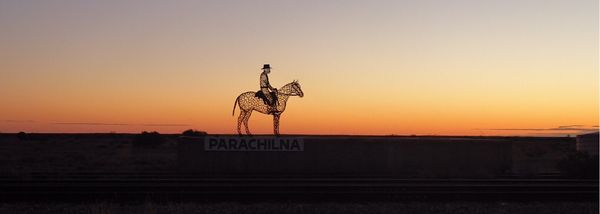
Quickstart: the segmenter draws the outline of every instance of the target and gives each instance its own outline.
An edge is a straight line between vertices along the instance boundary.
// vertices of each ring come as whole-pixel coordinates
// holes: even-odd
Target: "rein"
[[[290,93],[286,93],[280,92],[278,90],[277,94],[279,95],[294,96],[299,96],[299,94]]]
[[[279,92],[279,90],[277,90],[277,94],[280,95],[278,94],[289,96],[299,96],[299,94],[295,93],[297,94],[293,93],[289,93]]]

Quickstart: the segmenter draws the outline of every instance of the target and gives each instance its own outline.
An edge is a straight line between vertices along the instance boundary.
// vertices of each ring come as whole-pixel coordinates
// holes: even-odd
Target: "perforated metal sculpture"
[[[264,64],[262,69],[263,71],[260,76],[260,91],[255,95],[257,96],[265,100],[265,101],[270,107],[269,111],[274,111],[275,107],[275,102],[277,89],[271,86],[269,81],[268,74],[270,74],[270,70],[271,70],[270,64]]]
[[[276,90],[276,100],[274,107],[270,107],[270,105],[257,96],[257,92],[250,91],[240,94],[235,101],[232,115],[235,114],[236,105],[239,105],[240,110],[240,114],[238,118],[237,127],[238,134],[242,135],[241,128],[242,122],[245,127],[246,134],[251,135],[248,125],[248,121],[253,111],[256,111],[265,114],[273,114],[274,135],[279,135],[279,120],[281,115],[285,110],[287,101],[290,96],[296,96],[303,97],[303,92],[298,81],[294,81],[285,85],[278,90]]]

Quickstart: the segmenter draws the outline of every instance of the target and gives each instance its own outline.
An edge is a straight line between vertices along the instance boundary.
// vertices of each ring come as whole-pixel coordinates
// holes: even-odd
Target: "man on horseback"
[[[270,65],[264,64],[263,71],[260,77],[260,83],[261,89],[258,91],[248,91],[241,94],[235,100],[233,107],[232,115],[236,114],[235,113],[236,106],[239,105],[240,113],[238,117],[237,128],[238,134],[242,135],[241,130],[242,124],[245,126],[246,134],[250,135],[251,134],[248,127],[248,122],[252,112],[256,111],[262,113],[262,114],[273,115],[273,126],[275,135],[279,135],[279,121],[281,114],[285,111],[288,98],[294,96],[303,97],[304,94],[298,81],[294,81],[284,85],[278,90],[270,85],[267,75],[270,73]]]
[[[274,112],[276,109],[276,98],[271,95],[271,92],[277,93],[277,89],[271,86],[269,82],[268,75],[270,72],[270,68],[271,70],[270,64],[264,64],[262,69],[263,71],[260,76],[260,89],[266,98],[267,99],[267,103],[269,106],[269,112]]]

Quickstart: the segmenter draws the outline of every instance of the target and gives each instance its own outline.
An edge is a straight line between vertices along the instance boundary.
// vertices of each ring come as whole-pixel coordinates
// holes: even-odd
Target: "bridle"
[[[291,96],[298,96],[300,95],[296,92],[290,93],[279,92],[279,91],[278,89],[277,93],[282,95]],[[299,90],[295,88],[295,85],[290,86],[296,91],[297,91]]]

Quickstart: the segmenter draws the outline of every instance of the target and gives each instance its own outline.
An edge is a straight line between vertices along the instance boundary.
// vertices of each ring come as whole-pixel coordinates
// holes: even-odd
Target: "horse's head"
[[[288,89],[288,93],[293,96],[296,96],[303,97],[303,92],[299,83],[297,80],[295,80],[292,82],[287,84],[284,88]]]

